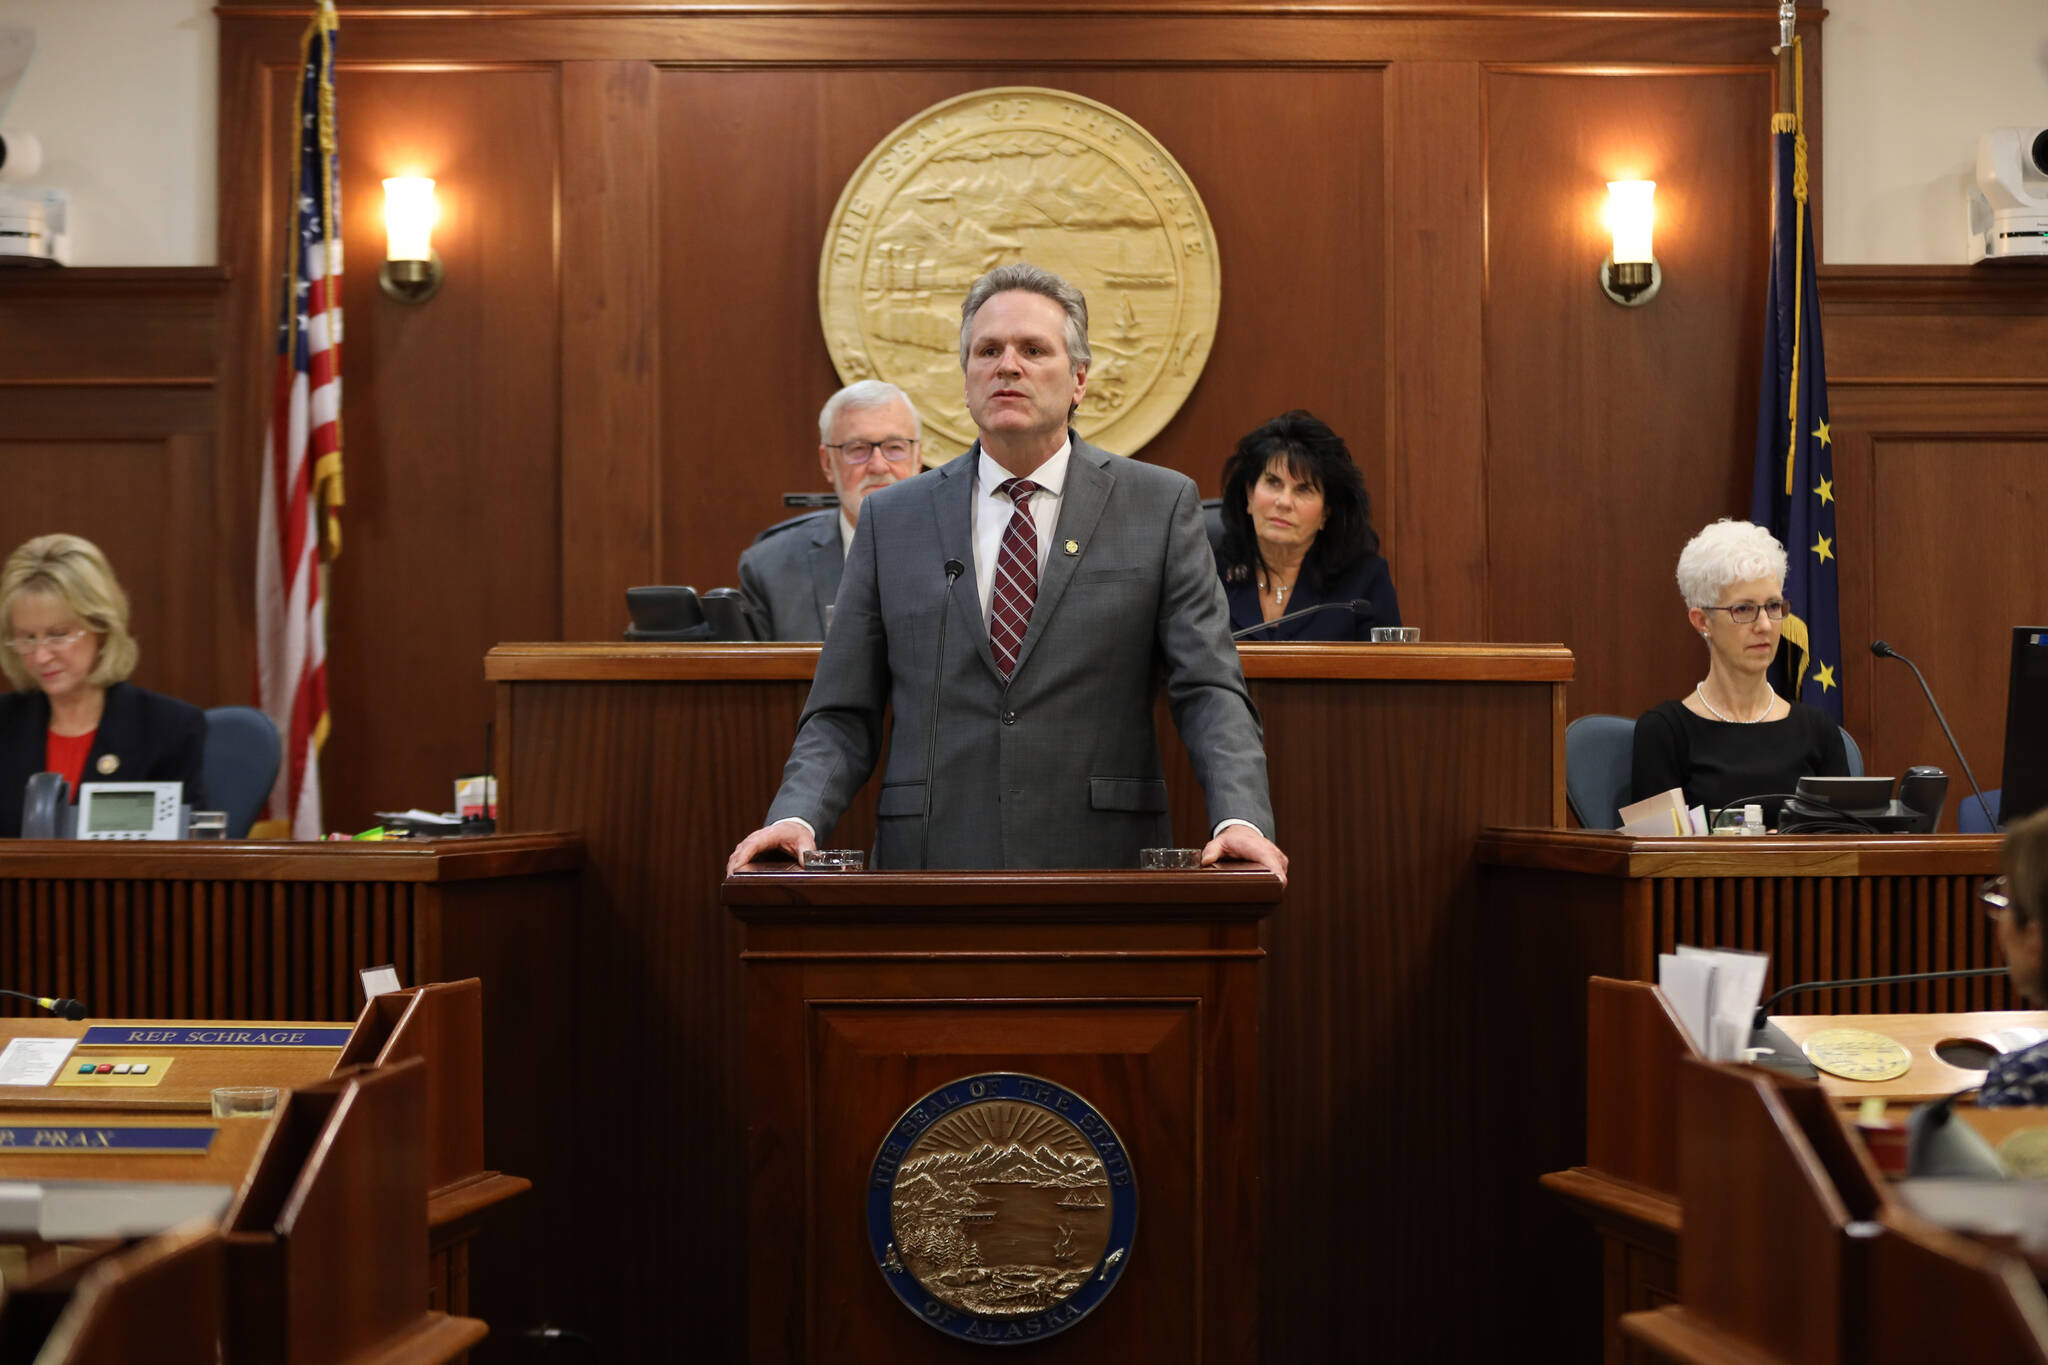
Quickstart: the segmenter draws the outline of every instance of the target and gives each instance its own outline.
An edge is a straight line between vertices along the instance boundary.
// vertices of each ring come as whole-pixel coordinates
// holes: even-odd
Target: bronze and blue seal
[[[886,1283],[907,1308],[934,1328],[961,1340],[997,1345],[1043,1340],[1075,1325],[1101,1304],[1129,1263],[1137,1217],[1137,1190],[1129,1154],[1105,1116],[1078,1094],[1053,1082],[1020,1073],[998,1072],[964,1077],[937,1088],[909,1107],[883,1139],[871,1170],[867,1207],[871,1247]]]

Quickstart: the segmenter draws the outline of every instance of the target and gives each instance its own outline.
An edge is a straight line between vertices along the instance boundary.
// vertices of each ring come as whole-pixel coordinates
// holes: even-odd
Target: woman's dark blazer
[[[1399,604],[1385,559],[1370,552],[1340,571],[1326,584],[1314,569],[1305,565],[1294,589],[1288,596],[1283,616],[1327,602],[1367,601],[1369,609],[1352,613],[1335,607],[1246,637],[1245,643],[1288,641],[1367,641],[1374,626],[1400,626]],[[1233,632],[1258,624],[1262,618],[1256,577],[1246,571],[1238,582],[1224,576]]]
[[[125,683],[115,683],[106,690],[102,716],[81,781],[182,781],[185,803],[204,809],[203,763],[206,728],[204,713],[193,705]],[[27,778],[44,770],[50,709],[47,696],[39,690],[0,694],[0,837],[19,837]],[[102,771],[101,760],[111,755],[118,764],[112,771]]]

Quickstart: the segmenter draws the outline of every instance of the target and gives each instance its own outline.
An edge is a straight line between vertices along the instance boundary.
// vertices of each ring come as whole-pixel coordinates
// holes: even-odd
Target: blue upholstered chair
[[[245,838],[271,793],[280,765],[283,750],[276,728],[265,714],[251,707],[233,706],[206,710],[207,734],[203,765],[207,799],[213,807],[227,812],[227,838]]]
[[[1582,826],[1589,829],[1616,829],[1620,824],[1619,807],[1630,803],[1634,720],[1623,716],[1592,714],[1571,721],[1565,733],[1567,803]],[[1845,728],[1841,732],[1850,776],[1864,776],[1864,761],[1858,745]]]
[[[1587,829],[1615,829],[1620,825],[1619,808],[1630,800],[1634,720],[1628,717],[1592,713],[1570,722],[1565,733],[1565,768],[1567,801],[1575,817]]]
[[[2002,788],[1994,788],[1984,793],[1984,799],[1988,804],[1988,810],[1980,805],[1974,793],[1969,792],[1965,783],[1958,809],[1958,833],[1983,834],[1995,833],[2000,815]]]

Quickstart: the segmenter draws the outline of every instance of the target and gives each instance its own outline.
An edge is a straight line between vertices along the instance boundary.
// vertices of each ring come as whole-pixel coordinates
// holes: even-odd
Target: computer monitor
[[[2013,634],[2003,759],[2002,793],[1999,799],[1999,823],[2005,827],[2048,805],[2048,626],[2014,627]]]

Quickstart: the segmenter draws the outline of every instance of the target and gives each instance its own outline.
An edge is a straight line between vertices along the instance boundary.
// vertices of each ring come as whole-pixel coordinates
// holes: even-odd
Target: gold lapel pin
[[[1066,555],[1070,556],[1077,556],[1080,548],[1077,541],[1070,539],[1064,542],[1063,548]]]
[[[96,769],[103,775],[110,775],[116,772],[120,765],[120,759],[114,754],[104,754],[97,760]]]

